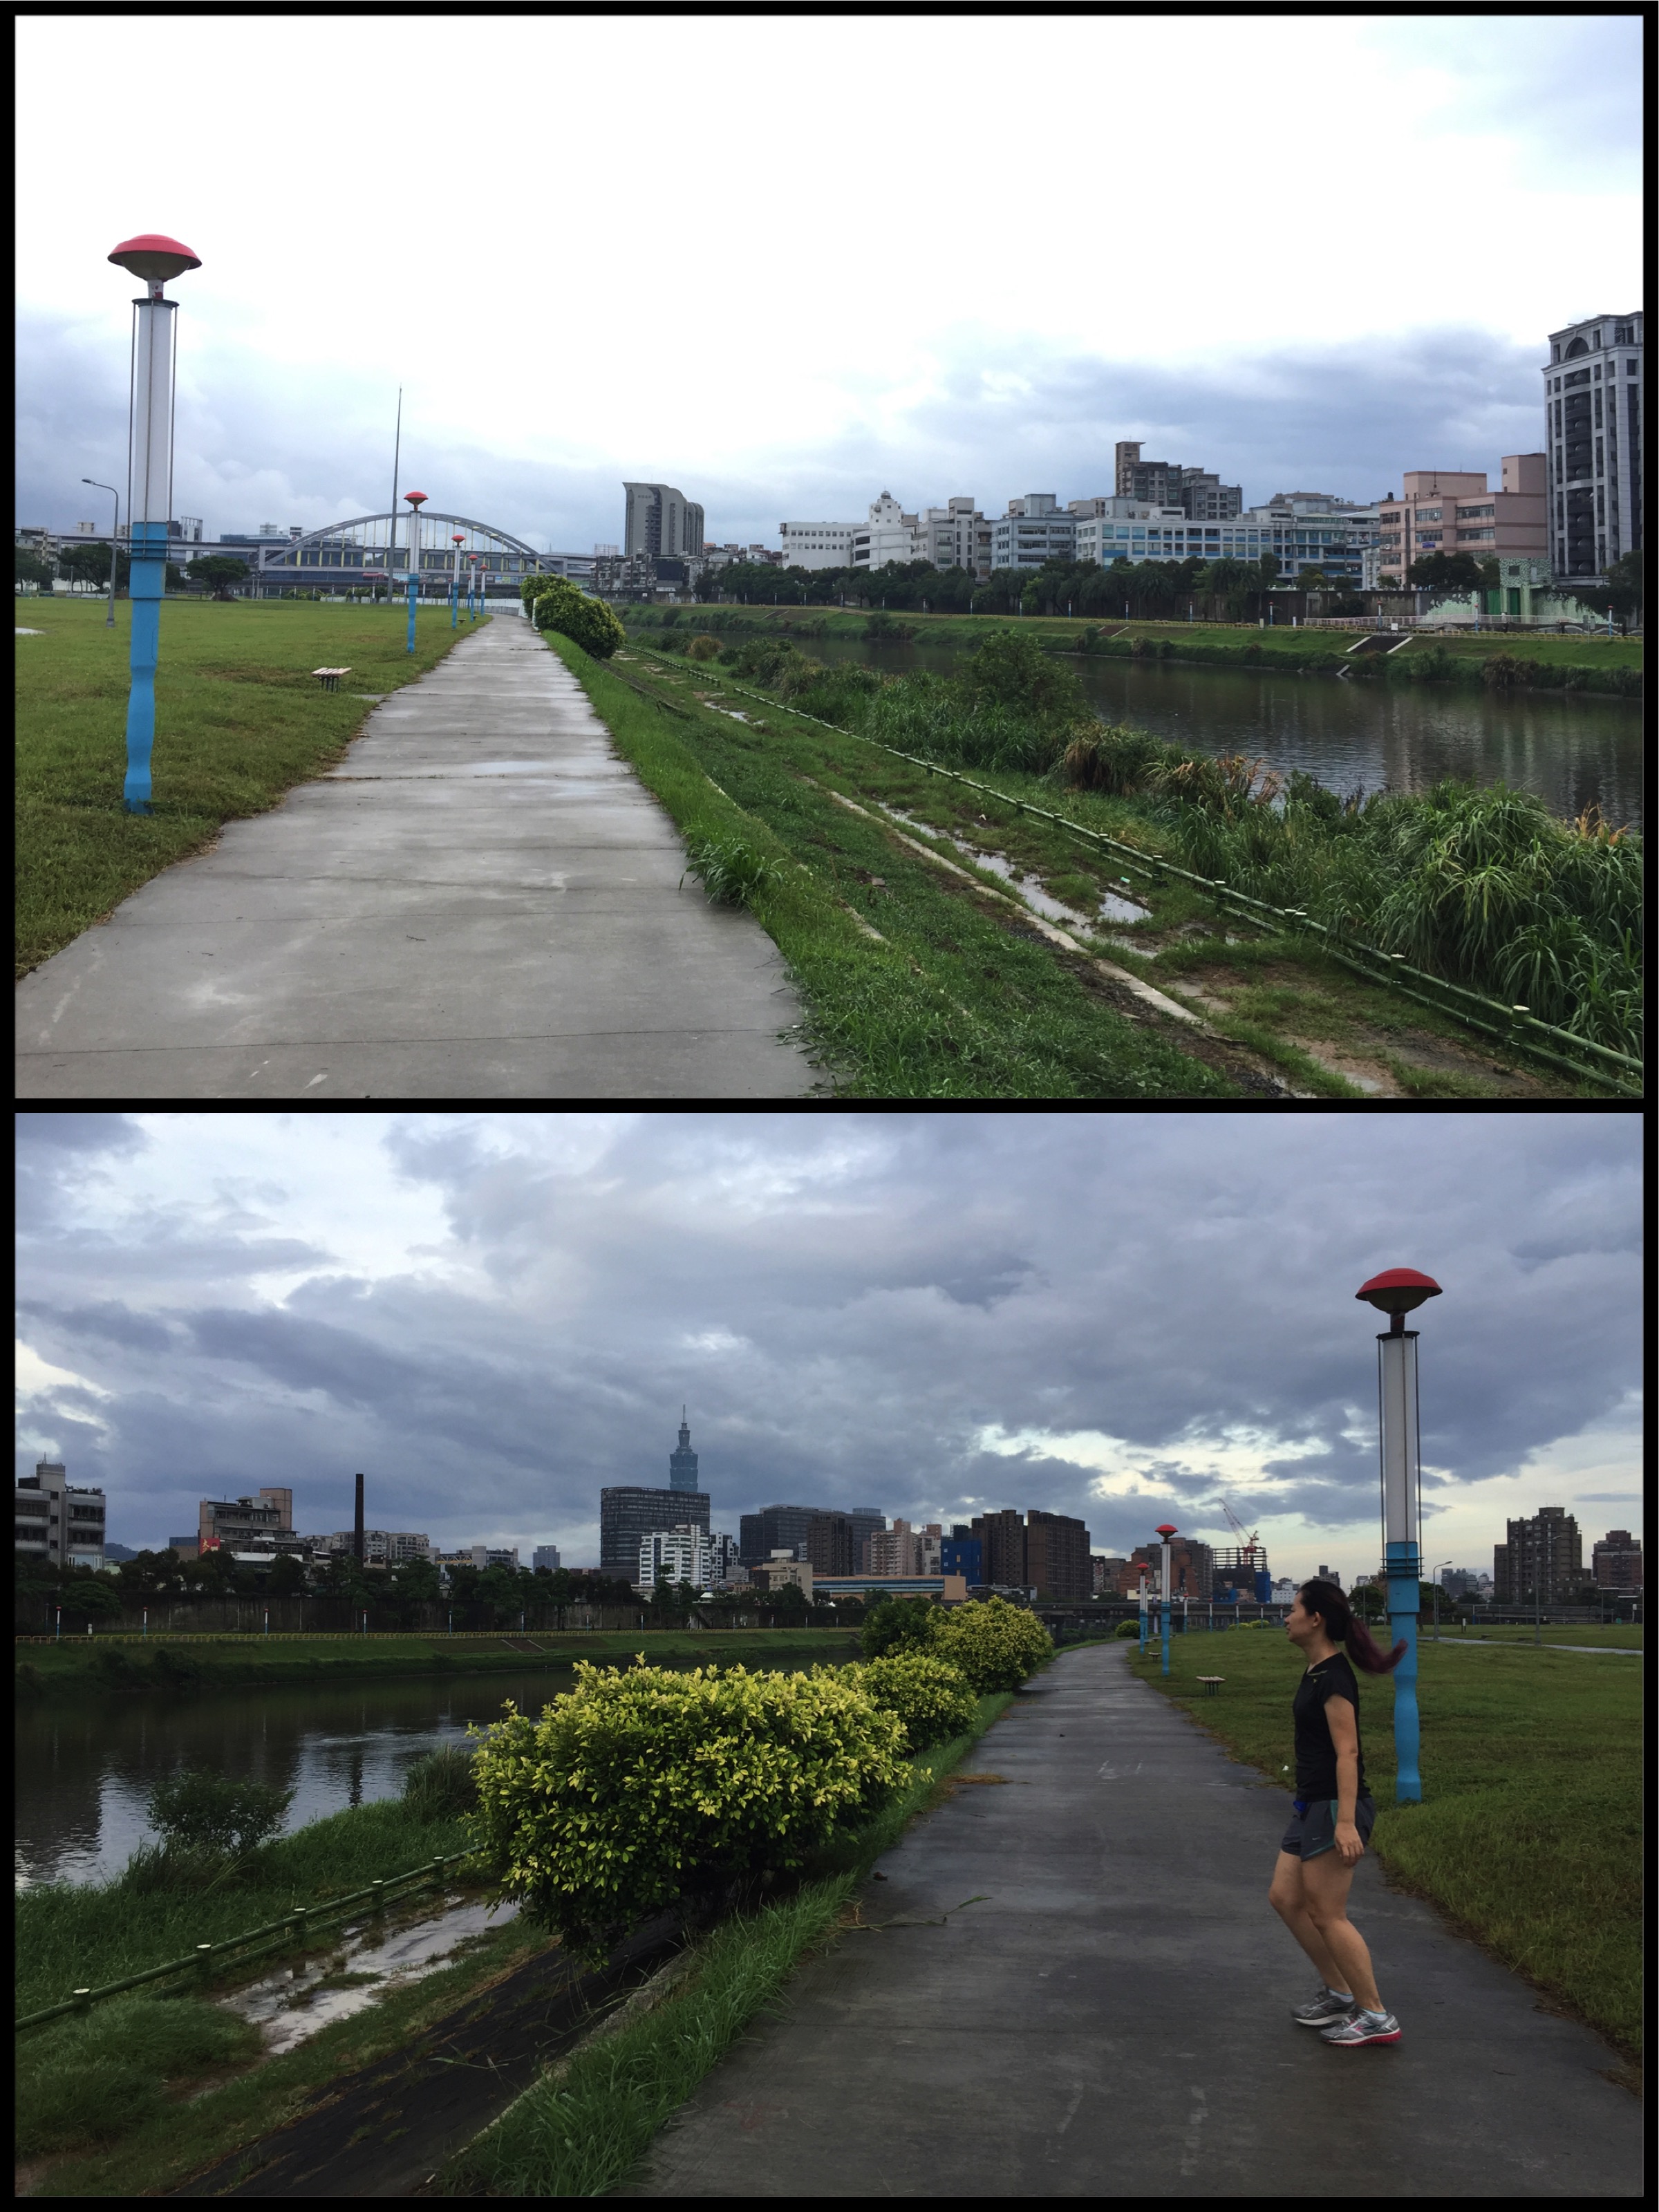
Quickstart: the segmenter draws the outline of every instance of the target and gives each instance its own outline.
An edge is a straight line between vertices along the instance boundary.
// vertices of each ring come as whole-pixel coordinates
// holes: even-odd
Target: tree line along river
[[[1453,684],[1349,681],[1333,674],[1194,667],[1079,654],[1068,659],[1095,710],[1109,723],[1127,723],[1202,755],[1243,754],[1284,775],[1300,769],[1336,792],[1424,791],[1447,777],[1483,787],[1501,781],[1538,795],[1557,815],[1571,819],[1595,804],[1610,825],[1643,826],[1644,794],[1642,704],[1638,701],[1545,691],[1489,692]],[[854,660],[893,674],[926,669],[949,675],[962,665],[960,647],[817,636],[801,641],[805,653],[829,664]]]

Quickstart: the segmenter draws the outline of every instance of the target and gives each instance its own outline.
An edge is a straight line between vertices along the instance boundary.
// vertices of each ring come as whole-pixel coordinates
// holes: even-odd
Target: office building
[[[1062,1603],[1086,1601],[1093,1594],[1089,1532],[1081,1520],[1033,1509],[1028,1513],[1026,1528],[1026,1570],[1028,1586],[1033,1589],[1039,1601]]]
[[[1075,559],[1078,518],[1060,507],[1055,495],[1043,493],[1009,501],[1006,513],[989,525],[991,569],[1038,569],[1049,559]]]
[[[1472,1595],[1477,1591],[1481,1578],[1477,1571],[1449,1567],[1442,1571],[1438,1578],[1441,1589],[1447,1597],[1454,1600],[1467,1595]]]
[[[740,1556],[744,1564],[751,1566],[766,1560],[782,1549],[801,1560],[809,1559],[810,1524],[815,1516],[841,1515],[848,1523],[854,1559],[860,1559],[866,1539],[887,1528],[886,1516],[872,1508],[831,1509],[776,1504],[739,1518]]]
[[[292,1489],[286,1487],[262,1487],[256,1495],[242,1495],[234,1500],[202,1499],[198,1504],[198,1528],[188,1556],[199,1556],[209,1549],[220,1548],[237,1553],[302,1553],[319,1546],[319,1541],[295,1534],[292,1525]],[[349,1550],[352,1540],[349,1531],[343,1541]]]
[[[738,1537],[726,1533],[713,1532],[708,1538],[712,1578],[716,1587],[740,1586],[748,1581],[748,1574],[741,1561]]]
[[[1581,1537],[1576,1517],[1559,1507],[1544,1507],[1533,1518],[1507,1521],[1507,1543],[1494,1547],[1494,1602],[1500,1605],[1566,1602],[1582,1589],[1587,1580],[1582,1564]]]
[[[850,523],[786,521],[779,526],[784,565],[809,570],[843,568],[853,565],[853,543],[859,526]]]
[[[929,559],[938,569],[960,568],[979,580],[988,576],[991,568],[993,527],[970,496],[951,497],[945,507],[922,509],[918,520],[918,536],[923,550],[917,557]]]
[[[659,483],[625,483],[624,556],[641,555],[653,561],[659,558],[675,560],[703,553],[704,510],[675,488]]]
[[[500,1567],[519,1571],[520,1558],[517,1547],[494,1547],[480,1544],[447,1553],[434,1550],[428,1554],[433,1564],[447,1575],[447,1571],[458,1566],[483,1570]]]
[[[33,1474],[16,1479],[15,1553],[19,1559],[33,1559],[54,1566],[88,1566],[98,1571],[105,1565],[106,1502],[102,1488],[70,1486],[64,1462],[38,1462]]]
[[[707,1534],[710,1525],[710,1500],[706,1492],[619,1485],[600,1489],[600,1574],[633,1583],[637,1568],[641,1541],[656,1530],[693,1524]]]
[[[1549,557],[1557,580],[1590,581],[1604,575],[1610,563],[1643,547],[1643,313],[1596,317],[1549,334],[1550,361],[1544,369],[1547,424],[1547,502]]]
[[[682,1421],[679,1428],[678,1449],[670,1455],[671,1489],[678,1492],[696,1492],[699,1489],[697,1454],[690,1449],[689,1427],[685,1419],[685,1409],[683,1405]]]
[[[862,1547],[861,1571],[870,1575],[902,1577],[933,1575],[940,1572],[940,1548],[943,1539],[942,1524],[932,1523],[917,1529],[902,1518],[896,1517],[888,1531],[873,1533]]]
[[[1198,522],[1180,508],[1117,497],[1074,502],[1074,558],[1109,568],[1116,561],[1213,562],[1224,559],[1257,564],[1265,553],[1277,556],[1280,583],[1294,584],[1304,569],[1316,568],[1334,584],[1360,587],[1364,554],[1375,543],[1378,525],[1377,509],[1323,494],[1276,494],[1273,501],[1218,522]]]
[[[1405,472],[1401,495],[1377,502],[1376,574],[1379,589],[1406,589],[1412,563],[1431,554],[1463,552],[1480,559],[1543,558],[1547,553],[1545,456],[1534,453],[1504,456],[1501,463],[1501,490],[1488,490],[1486,471],[1419,471]]]
[[[1641,1541],[1626,1530],[1613,1529],[1592,1546],[1593,1578],[1598,1589],[1639,1593],[1643,1589],[1643,1563]]]
[[[660,1578],[672,1583],[687,1583],[697,1592],[714,1588],[716,1579],[708,1531],[691,1524],[683,1524],[672,1529],[653,1531],[641,1540],[634,1581],[635,1587],[648,1592],[655,1589]]]
[[[1091,1560],[1091,1594],[1095,1596],[1114,1595],[1117,1591],[1119,1577],[1129,1563],[1122,1556],[1094,1554]]]
[[[363,1562],[366,1566],[391,1567],[417,1559],[437,1559],[425,1533],[391,1531],[365,1528],[363,1534]],[[336,1531],[320,1537],[296,1537],[290,1545],[276,1540],[275,1548],[307,1551],[318,1556],[352,1555],[355,1551],[355,1531]]]
[[[927,557],[922,544],[919,514],[905,513],[890,493],[884,490],[869,508],[868,522],[854,529],[852,543],[852,566],[872,571],[891,562],[908,562]]]
[[[813,1595],[815,1580],[814,1570],[809,1562],[794,1558],[789,1552],[781,1549],[769,1559],[754,1564],[749,1570],[750,1581],[758,1590],[775,1592],[790,1586],[798,1587],[810,1603]]]
[[[543,1545],[532,1548],[532,1571],[558,1572],[561,1567],[560,1549],[553,1545]]]
[[[843,1597],[867,1601],[873,1597],[890,1596],[899,1598],[922,1596],[951,1604],[967,1602],[969,1587],[966,1577],[954,1571],[913,1577],[857,1575],[850,1577],[814,1578],[813,1596],[832,1600]]]
[[[981,1541],[977,1538],[953,1530],[952,1535],[940,1541],[940,1572],[946,1577],[959,1577],[967,1587],[981,1586],[984,1579]]]
[[[1180,510],[1191,520],[1219,521],[1240,514],[1243,504],[1241,486],[1222,486],[1217,475],[1189,466],[1141,460],[1141,441],[1119,441],[1115,447],[1115,495]]]

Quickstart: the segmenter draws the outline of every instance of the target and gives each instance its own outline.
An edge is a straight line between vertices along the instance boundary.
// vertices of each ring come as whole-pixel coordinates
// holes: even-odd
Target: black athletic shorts
[[[1294,1801],[1291,1822],[1281,1841],[1280,1850],[1305,1860],[1334,1848],[1337,1800]],[[1368,1796],[1360,1796],[1356,1802],[1354,1824],[1363,1844],[1369,1842],[1376,1816],[1375,1802]]]

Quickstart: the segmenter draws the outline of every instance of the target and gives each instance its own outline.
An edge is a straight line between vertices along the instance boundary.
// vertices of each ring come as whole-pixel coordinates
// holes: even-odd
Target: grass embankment
[[[1360,1675],[1361,1730],[1368,1778],[1379,1809],[1372,1846],[1395,1883],[1432,1900],[1466,1934],[1636,2057],[1643,2040],[1642,1671],[1620,1656],[1509,1650],[1468,1642],[1454,1656],[1419,1637],[1424,1802],[1402,1808],[1395,1802],[1391,1679]],[[1174,1638],[1167,1684],[1157,1654],[1130,1654],[1131,1667],[1186,1709],[1240,1758],[1290,1789],[1292,1756],[1290,1705],[1300,1662],[1279,1631],[1238,1630]],[[1224,1686],[1213,1700],[1199,1691],[1199,1674],[1221,1674]]]
[[[226,822],[270,809],[289,788],[335,763],[372,708],[363,695],[386,695],[430,669],[472,625],[451,630],[447,607],[421,610],[414,655],[405,652],[406,611],[305,602],[167,602],[161,609],[151,813],[140,817],[123,811],[131,605],[118,601],[116,629],[106,629],[103,600],[20,600],[19,625],[43,634],[17,639],[17,973],[24,974],[110,913],[125,897],[169,865],[209,845]],[[326,693],[309,672],[319,665],[350,667],[337,692]]]
[[[1271,671],[1334,673],[1374,657],[1348,651],[1363,632],[1313,629],[1279,623],[1267,629],[1231,624],[1045,617],[937,615],[909,611],[890,617],[893,641],[971,647],[1012,623],[1048,650]],[[1645,642],[1641,637],[1498,632],[1454,635],[1404,630],[1410,641],[1383,659],[1389,680],[1485,682],[1483,664],[1498,655],[1539,663],[1547,686],[1599,695],[1639,696]],[[733,607],[668,610],[630,608],[625,611],[629,629],[644,635],[676,628],[683,633],[863,641],[872,638],[871,610]],[[1581,680],[1552,684],[1571,669]],[[1459,665],[1448,666],[1437,653],[1451,656]]]
[[[822,726],[781,702],[763,708],[716,664],[661,660],[636,648],[613,672],[555,639],[627,757],[691,842],[738,841],[781,872],[750,902],[791,963],[807,1011],[808,1035],[845,1097],[1230,1097],[1276,1095],[1455,1098],[1604,1097],[1603,1089],[1538,1070],[1444,1015],[1352,974],[1297,932],[1242,925],[1194,886],[1144,875],[1132,886],[1140,919],[1097,922],[1101,897],[1130,889],[1119,860],[1019,811],[1022,799],[1187,866],[1174,831],[1135,802],[1056,787],[1034,773],[975,768],[975,791],[893,758],[860,737]],[[1042,938],[1028,909],[975,857],[996,854],[1079,919],[1061,925],[1094,955],[1201,1010],[1208,1037],[1153,1011],[1088,957],[1066,954]],[[949,874],[898,841],[925,842],[967,875]],[[838,792],[867,810],[861,817],[830,795]],[[902,809],[908,821],[882,818],[874,809]],[[665,702],[655,710],[623,678]]]
[[[94,1638],[19,1647],[16,1685],[22,1694],[279,1686],[456,1673],[520,1674],[541,1668],[568,1669],[578,1659],[623,1663],[642,1650],[656,1665],[768,1663],[785,1656],[838,1660],[848,1657],[855,1631],[800,1629],[674,1632],[637,1630],[532,1633],[506,1649],[501,1638],[401,1637],[388,1640],[307,1638],[193,1640],[187,1638],[100,1643]]]
[[[575,2197],[603,2195],[624,2179],[672,2112],[684,2102],[758,2012],[775,1999],[805,1954],[832,1932],[873,1862],[896,1842],[908,1821],[938,1801],[953,1769],[1011,1700],[1006,1694],[982,1698],[970,1732],[912,1759],[915,1779],[908,1793],[859,1835],[846,1841],[789,1896],[721,1927],[703,1944],[690,1976],[658,2008],[620,2032],[577,2051],[564,2069],[533,2087],[450,2163],[440,2185],[449,2195]]]
[[[122,2141],[119,2152],[54,2171],[46,2194],[136,2193],[296,2112],[316,2087],[353,2063],[396,2046],[416,2020],[433,2017],[474,1983],[548,1943],[545,1938],[512,1925],[489,1932],[461,1964],[320,2033],[313,2041],[191,2106],[191,2127],[183,2131],[166,2085],[210,2081],[225,2068],[258,2057],[258,2033],[194,1990],[164,1982],[25,2033],[18,2039],[19,2154],[26,2158]],[[273,1921],[301,1905],[313,1906],[468,1846],[459,1820],[428,1820],[396,1800],[338,1813],[268,1844],[216,1882],[170,1877],[167,1855],[140,1854],[124,1875],[106,1885],[43,1885],[16,1899],[17,2012],[61,2002],[75,1987],[97,1987]],[[340,1941],[337,1923],[306,1947],[331,1952]],[[270,1968],[228,1967],[233,1983]]]
[[[927,779],[884,760],[862,741],[820,730],[781,709],[745,723],[700,705],[695,693],[720,683],[632,662],[613,670],[551,632],[548,641],[580,680],[622,754],[667,810],[690,848],[737,848],[765,871],[748,902],[789,962],[806,1009],[807,1043],[834,1075],[839,1096],[890,1098],[1232,1097],[1243,1093],[1229,1066],[1249,1075],[1238,1056],[1218,1053],[1212,1066],[1147,1018],[1127,994],[1103,985],[1087,963],[1058,961],[1018,908],[989,879],[951,878],[898,844],[884,823],[837,804],[834,788],[920,797]]]
[[[1626,1623],[1608,1625],[1553,1626],[1545,1623],[1537,1633],[1543,1644],[1566,1647],[1601,1647],[1638,1651],[1644,1649],[1644,1626]],[[1477,1625],[1462,1631],[1442,1622],[1439,1641],[1446,1643],[1478,1641],[1533,1646],[1535,1632],[1531,1626],[1510,1624]],[[1432,1626],[1425,1625],[1419,1632],[1425,1640],[1434,1640]]]

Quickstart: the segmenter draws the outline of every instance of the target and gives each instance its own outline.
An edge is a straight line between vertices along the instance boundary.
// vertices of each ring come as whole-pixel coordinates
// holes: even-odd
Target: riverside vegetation
[[[1425,797],[1343,798],[1301,776],[1279,782],[1248,761],[1216,762],[1099,722],[1085,707],[1069,666],[1006,627],[968,657],[959,675],[889,678],[856,664],[824,668],[783,637],[725,644],[712,632],[683,630],[671,659],[638,665],[625,680],[675,710],[672,735],[574,662],[628,754],[690,838],[713,827],[786,870],[783,882],[747,900],[793,962],[810,1010],[809,1032],[850,1095],[1225,1096],[1273,1089],[1247,1071],[1267,1068],[1309,1096],[1604,1097],[1606,1084],[1519,1068],[1449,1015],[1414,1006],[1340,967],[1295,922],[1218,923],[1200,888],[1155,881],[1129,919],[1104,927],[1091,919],[1104,894],[1130,890],[1115,861],[999,801],[1033,799],[1051,811],[1277,905],[1357,933],[1429,969],[1620,1052],[1640,1047],[1640,837],[1591,817],[1562,824],[1527,794],[1443,785]],[[877,1039],[846,971],[854,957],[889,995],[913,995],[868,949],[841,941],[830,961],[823,927],[805,927],[808,877],[829,873],[831,902],[936,975],[938,934],[913,931],[921,871],[893,854],[898,827],[945,836],[969,857],[997,848],[1075,915],[1067,926],[1097,953],[1140,953],[1151,980],[1190,993],[1220,1036],[1247,1049],[1231,1059],[1161,1027],[1162,1065],[1144,1070],[1121,1047],[1097,1054],[1094,1090],[1051,1048],[1018,1090],[975,1036],[973,1068],[939,1069],[940,1043],[902,1056],[933,1061],[921,1079],[893,1065],[916,1023],[890,1019]],[[1002,963],[954,970],[956,1010],[1002,1027],[1006,1011],[985,988]],[[972,770],[978,788],[968,793],[858,745],[866,737],[920,760]],[[890,815],[862,835],[817,795],[847,786]],[[718,696],[728,678],[766,690],[781,710],[772,720]],[[959,920],[974,893],[939,886],[935,874],[922,896]],[[1119,994],[1126,1026],[1148,1036],[1147,1018]]]
[[[458,2164],[476,2194],[528,2162],[543,2185],[522,2193],[566,2194],[571,2172],[622,2173],[659,2123],[783,1979],[802,1948],[831,1927],[865,1870],[1006,1702],[1006,1689],[1051,1655],[1042,1624],[998,1601],[965,1608],[925,1645],[909,1629],[868,1662],[797,1674],[586,1665],[538,1723],[511,1711],[472,1753],[449,1747],[411,1767],[401,1800],[362,1807],[269,1841],[284,1794],[186,1774],[158,1787],[150,1810],[163,1835],[105,1886],[46,1885],[19,1897],[19,2011],[57,2002],[73,1986],[97,1986],[443,1855],[472,1849],[473,1878],[525,1903],[520,1917],[483,1938],[471,1958],[248,2072],[258,2038],[196,1991],[123,1996],[26,2033],[20,2045],[20,2151],[58,2160],[38,2181],[38,2194],[131,2194],[166,2187],[292,2118],[338,2072],[397,2049],[401,2037],[556,1936],[585,1951],[665,1905],[681,1908],[696,1947],[694,1968],[672,2006],[574,2061],[568,2076],[533,2088]],[[195,2087],[188,2137],[176,2128],[176,2096]],[[879,1606],[866,1630],[883,1644]]]

